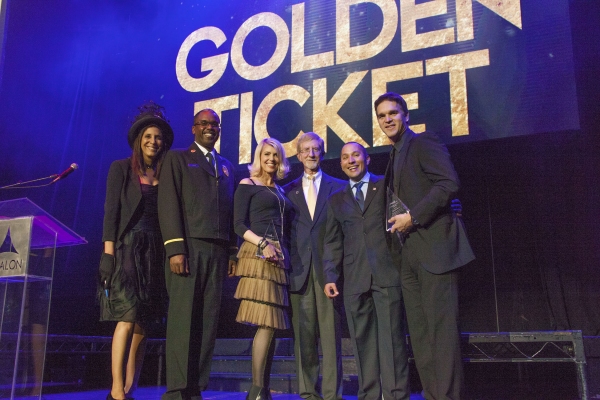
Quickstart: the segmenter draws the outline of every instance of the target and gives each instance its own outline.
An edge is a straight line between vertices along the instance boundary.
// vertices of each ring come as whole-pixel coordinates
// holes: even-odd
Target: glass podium
[[[28,199],[23,198],[0,202],[0,303],[2,307],[0,318],[0,398],[21,399],[41,399],[49,314],[50,310],[52,283],[56,248],[88,243],[86,240],[64,225]]]

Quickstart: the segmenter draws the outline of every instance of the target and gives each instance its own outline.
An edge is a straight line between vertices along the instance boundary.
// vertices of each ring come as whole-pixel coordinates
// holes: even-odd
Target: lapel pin
[[[296,191],[295,194],[298,195],[299,193],[299,191]]]
[[[196,151],[197,150],[193,149],[189,151],[191,151],[191,153],[195,153]]]
[[[228,168],[224,165],[223,164],[222,169],[223,173],[228,177],[229,177],[229,173]]]

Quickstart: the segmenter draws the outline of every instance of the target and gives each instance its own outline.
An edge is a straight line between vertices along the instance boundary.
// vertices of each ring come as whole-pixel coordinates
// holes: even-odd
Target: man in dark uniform
[[[391,92],[382,95],[375,101],[374,106],[380,127],[392,142],[393,148],[386,174],[386,185],[411,211],[392,217],[389,221],[392,232],[401,231],[405,238],[401,253],[401,271],[402,289],[411,341],[416,364],[427,400],[459,400],[461,393],[463,380],[458,327],[458,304],[457,269],[475,258],[466,236],[462,220],[452,213],[449,206],[459,188],[459,180],[446,148],[433,133],[426,132],[416,135],[408,126],[409,115],[406,103],[400,95]]]
[[[390,252],[387,243],[392,239],[390,233],[386,232],[385,217],[385,189],[383,177],[369,174],[368,167],[370,160],[364,147],[356,142],[347,142],[341,150],[341,168],[350,179],[344,189],[331,195],[328,202],[324,257],[325,292],[328,297],[333,298],[339,295],[337,285],[342,274],[344,278],[343,295],[348,324],[358,371],[358,400],[392,400],[408,400],[410,396],[408,385],[408,364],[405,342],[400,274],[398,267],[397,253]]]
[[[166,264],[166,283],[170,300],[168,315],[166,349],[167,392],[162,396],[162,400],[199,400],[208,383],[212,356],[215,343],[223,280],[228,268],[233,266],[234,261],[228,261],[231,256],[236,254],[235,237],[232,232],[232,215],[234,186],[233,165],[216,152],[214,146],[220,135],[220,119],[213,110],[205,109],[195,115],[192,130],[196,141],[186,150],[172,150],[166,155],[160,176],[158,204],[160,225],[168,260]]]
[[[324,292],[323,258],[323,246],[327,217],[327,200],[331,194],[346,186],[347,182],[329,176],[320,169],[320,162],[325,155],[324,142],[315,132],[307,132],[299,138],[297,144],[298,158],[304,167],[304,174],[284,187],[286,195],[294,205],[294,219],[292,225],[290,258],[291,262],[290,279],[290,291],[294,337],[294,346],[299,395],[305,399],[313,399],[338,400],[342,398],[341,320],[341,305],[337,299],[328,299]],[[318,338],[320,340],[323,357],[321,396],[318,390],[319,367]]]

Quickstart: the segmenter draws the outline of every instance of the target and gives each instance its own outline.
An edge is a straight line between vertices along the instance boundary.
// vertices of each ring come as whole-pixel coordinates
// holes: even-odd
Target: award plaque
[[[387,190],[387,194],[386,221],[397,215],[408,213],[410,210],[395,193],[388,187]],[[406,236],[403,232],[395,231],[400,241],[400,244],[403,244]],[[393,225],[392,223],[387,222],[387,231],[390,231]]]
[[[265,239],[277,249],[278,257],[281,260],[285,259],[282,251],[281,251],[278,237],[276,228],[272,220],[268,226],[263,236]],[[256,256],[260,258],[265,258],[262,250],[257,246]]]

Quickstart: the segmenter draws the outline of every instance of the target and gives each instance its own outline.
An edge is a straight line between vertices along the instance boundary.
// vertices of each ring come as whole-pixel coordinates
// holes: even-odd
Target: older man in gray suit
[[[307,399],[319,399],[332,400],[341,399],[342,393],[341,332],[340,301],[326,298],[323,290],[324,284],[322,260],[325,229],[327,218],[327,200],[331,194],[343,188],[347,184],[322,172],[319,165],[325,153],[323,140],[315,133],[309,132],[301,136],[297,142],[298,158],[304,167],[304,174],[284,187],[287,196],[294,205],[295,212],[291,235],[291,263],[290,286],[297,372],[300,397]],[[319,367],[318,338],[320,338],[323,355],[322,386],[322,398],[318,389]]]

